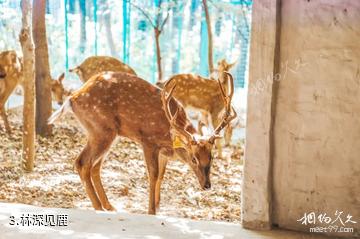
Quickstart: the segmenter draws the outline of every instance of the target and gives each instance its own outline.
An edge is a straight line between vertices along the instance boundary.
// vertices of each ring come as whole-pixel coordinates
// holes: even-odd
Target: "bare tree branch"
[[[153,22],[151,18],[147,12],[140,7],[130,1],[128,1],[131,5],[137,9],[142,12],[142,13],[147,19],[154,29],[155,27],[156,29],[156,26]]]
[[[169,11],[168,11],[166,16],[159,29],[161,32],[163,30],[164,26],[166,23],[169,17]]]
[[[242,15],[244,19],[245,25],[244,23],[247,32],[249,32],[249,24],[248,20],[246,16],[246,12],[244,8],[247,8],[247,10],[249,10],[248,7],[243,5],[242,5],[240,9]],[[236,29],[237,31],[244,40],[248,40],[248,37],[243,33],[242,28],[243,27],[237,26]],[[212,0],[208,0],[217,10],[221,10],[221,8],[215,4]],[[224,11],[224,15],[225,14],[229,16],[231,14],[228,12]]]

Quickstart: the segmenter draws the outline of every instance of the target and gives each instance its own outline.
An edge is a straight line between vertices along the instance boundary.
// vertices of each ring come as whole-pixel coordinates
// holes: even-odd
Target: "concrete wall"
[[[250,223],[262,218],[249,211],[255,204],[250,200],[256,200],[258,204],[270,205],[272,209],[269,223],[284,228],[307,231],[314,226],[328,226],[316,220],[315,225],[305,225],[298,221],[305,213],[315,212],[316,216],[325,213],[334,220],[336,210],[343,211],[342,218],[345,222],[348,213],[357,224],[348,223],[344,226],[354,228],[354,233],[329,233],[338,236],[360,236],[360,1],[346,0],[282,0],[275,11],[274,17],[280,16],[280,20],[276,21],[279,37],[274,44],[265,38],[266,33],[252,32],[252,43],[256,49],[251,48],[250,59],[250,76],[248,106],[249,112],[255,111],[262,112],[256,116],[269,123],[267,110],[271,107],[272,111],[270,129],[268,129],[270,150],[266,148],[262,149],[246,146],[245,176],[244,180],[245,184],[253,181],[265,180],[273,200],[260,200],[255,190],[245,190],[249,186],[244,185],[246,196],[243,207],[244,218],[252,218],[247,223],[252,228],[262,228]],[[259,58],[258,52],[265,49],[259,42],[275,49],[275,59],[265,59],[268,63],[276,66],[273,71],[263,72],[258,68],[265,60]],[[259,123],[253,121],[249,115],[247,122],[247,135],[250,139],[247,144],[257,141],[249,135],[265,133]],[[272,0],[260,0],[254,2],[253,28],[258,18],[257,11],[264,11],[264,7],[269,10]],[[263,98],[263,94],[273,93],[270,101],[257,104],[251,103]],[[258,167],[256,172],[250,170],[257,162],[271,168],[269,172]],[[269,161],[264,161],[264,157],[256,157],[267,152]],[[264,137],[260,136],[257,142],[261,142]],[[259,184],[258,188],[267,189]],[[256,105],[257,109],[252,109]]]

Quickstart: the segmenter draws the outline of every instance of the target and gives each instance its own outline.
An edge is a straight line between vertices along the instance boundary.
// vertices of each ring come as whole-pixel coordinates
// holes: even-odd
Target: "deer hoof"
[[[117,211],[116,208],[111,205],[108,206],[104,208],[108,211]]]

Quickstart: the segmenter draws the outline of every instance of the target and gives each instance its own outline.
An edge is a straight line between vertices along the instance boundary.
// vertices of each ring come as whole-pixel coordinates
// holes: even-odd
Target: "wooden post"
[[[23,55],[23,76],[24,96],[23,119],[23,150],[22,157],[24,164],[25,170],[32,171],[34,166],[35,148],[35,88],[34,65],[34,48],[32,40],[31,25],[30,18],[31,20],[31,4],[30,0],[21,0],[22,16],[22,28],[19,37],[22,49]]]
[[[244,172],[242,192],[242,226],[249,229],[264,230],[270,229],[272,225],[272,171],[273,149],[273,125],[274,121],[273,116],[276,97],[276,83],[273,78],[278,72],[279,63],[280,5],[280,0],[259,0],[254,2],[253,9],[252,22],[251,43],[249,69],[249,84],[246,133],[246,142]]]

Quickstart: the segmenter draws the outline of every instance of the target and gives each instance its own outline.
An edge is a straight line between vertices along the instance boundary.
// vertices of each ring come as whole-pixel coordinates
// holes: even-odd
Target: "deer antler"
[[[224,72],[229,78],[228,84],[230,84],[229,89],[228,87],[228,92],[225,93],[225,90],[222,85],[219,79],[218,78],[218,83],[224,103],[225,107],[225,112],[222,119],[220,124],[216,127],[212,136],[207,140],[211,143],[214,143],[215,139],[220,137],[219,134],[222,129],[227,125],[235,118],[237,117],[237,113],[231,105],[231,101],[234,93],[234,84],[232,75],[228,72]]]
[[[163,108],[165,112],[165,114],[169,122],[171,127],[177,131],[178,133],[182,135],[187,139],[188,143],[190,143],[194,142],[194,139],[191,133],[190,133],[183,127],[178,125],[176,121],[179,112],[179,108],[178,107],[174,115],[172,116],[170,109],[170,100],[172,99],[172,95],[176,87],[176,85],[174,85],[171,89],[168,94],[168,96],[166,96],[166,89],[164,88],[161,93],[161,97],[163,104]]]

